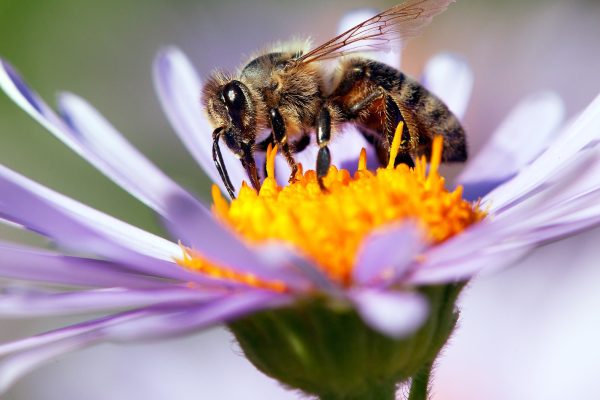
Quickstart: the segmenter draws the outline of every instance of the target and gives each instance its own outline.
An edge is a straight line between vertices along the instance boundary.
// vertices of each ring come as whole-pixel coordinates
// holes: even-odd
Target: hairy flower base
[[[250,242],[258,243],[274,240],[290,243],[302,251],[333,280],[345,286],[352,286],[352,270],[360,247],[366,237],[379,227],[412,219],[419,224],[427,240],[432,243],[439,243],[461,232],[472,224],[482,219],[484,215],[477,206],[462,199],[462,186],[450,192],[444,188],[445,179],[437,173],[442,151],[442,137],[437,137],[434,141],[429,172],[425,156],[418,160],[414,169],[409,169],[404,163],[395,167],[391,164],[374,172],[366,169],[366,152],[361,152],[357,171],[352,177],[347,170],[332,167],[324,181],[328,191],[321,191],[314,170],[303,173],[301,167],[292,183],[284,187],[277,185],[274,168],[276,149],[270,149],[267,154],[267,176],[258,194],[246,184],[242,187],[238,197],[229,204],[223,198],[217,186],[213,187],[214,211],[219,218]],[[241,275],[232,270],[209,263],[193,250],[184,248],[185,255],[179,263],[189,269],[225,279],[231,279],[251,285],[280,291],[285,288],[277,282],[258,281],[254,276]],[[395,138],[390,159],[394,160],[400,145]],[[396,137],[401,138],[402,122],[398,127]]]
[[[350,305],[326,298],[311,298],[299,301],[290,307],[261,312],[234,322],[229,325],[248,359],[261,371],[287,385],[323,399],[394,399],[396,385],[411,378],[434,360],[454,328],[458,315],[454,308],[455,299],[464,285],[427,286],[419,290],[429,299],[431,312],[427,320],[420,329],[410,336],[398,341],[374,331],[368,327]]]

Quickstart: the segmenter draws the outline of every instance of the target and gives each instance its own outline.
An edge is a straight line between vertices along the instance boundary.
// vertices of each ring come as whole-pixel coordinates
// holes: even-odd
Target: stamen
[[[360,153],[357,170],[359,171],[363,171],[366,170],[367,164],[367,158],[366,149],[364,148],[362,148]]]
[[[247,185],[243,185],[237,198],[228,204],[217,187],[213,187],[213,211],[218,218],[248,242],[256,244],[274,240],[289,243],[308,257],[332,279],[347,287],[352,285],[352,270],[358,252],[365,238],[378,228],[408,220],[416,220],[423,231],[423,237],[432,244],[443,242],[486,216],[477,203],[472,204],[462,199],[462,187],[448,193],[444,186],[444,178],[437,172],[442,158],[443,140],[440,135],[433,139],[429,172],[425,156],[417,158],[414,170],[403,164],[394,167],[394,162],[399,150],[403,126],[401,122],[396,129],[390,152],[390,161],[387,167],[372,171],[367,170],[367,157],[364,148],[360,153],[357,172],[352,176],[345,170],[339,170],[332,166],[324,179],[328,192],[320,190],[315,172],[311,170],[303,172],[301,167],[293,182],[281,188],[275,180],[275,161],[277,146],[267,148],[267,175],[258,194]],[[203,259],[202,255],[191,249],[184,248],[184,257],[177,261],[184,267],[201,273],[247,285],[285,291],[285,286],[279,282],[268,282],[247,274],[237,272],[226,266],[217,266]]]
[[[404,126],[404,122],[402,120],[397,126],[394,135],[392,143],[390,149],[390,154],[388,163],[387,168],[390,169],[394,168],[395,161],[398,154],[401,141],[402,134]]]

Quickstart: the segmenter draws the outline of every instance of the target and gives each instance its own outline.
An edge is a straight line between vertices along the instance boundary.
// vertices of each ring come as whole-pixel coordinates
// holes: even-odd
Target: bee
[[[323,180],[331,164],[331,155],[327,144],[344,123],[354,123],[375,148],[379,161],[385,166],[390,156],[390,149],[396,126],[404,121],[400,149],[393,164],[403,163],[414,168],[413,156],[430,155],[433,135],[444,135],[442,160],[446,162],[461,162],[467,159],[467,149],[464,131],[460,123],[444,103],[412,78],[385,64],[367,58],[347,56],[368,51],[389,50],[392,42],[417,36],[433,17],[446,9],[453,0],[408,0],[362,22],[336,37],[311,50],[295,48],[261,54],[248,62],[236,77],[219,71],[213,74],[203,88],[203,106],[214,129],[212,154],[217,169],[231,198],[235,198],[235,192],[224,163],[219,143],[223,142],[241,162],[253,187],[259,191],[260,184],[254,153],[266,150],[269,144],[277,144],[291,169],[290,181],[294,179],[298,166],[293,156],[307,147],[314,135],[318,148],[315,170],[321,190],[326,190]],[[328,77],[321,64],[325,61],[339,59],[339,67]]]

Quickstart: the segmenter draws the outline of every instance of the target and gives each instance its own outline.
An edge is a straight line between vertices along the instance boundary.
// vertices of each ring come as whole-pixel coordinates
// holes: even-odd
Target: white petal
[[[597,145],[600,137],[600,96],[598,96],[577,119],[574,123],[567,128],[564,133],[560,133],[556,140],[533,162],[513,179],[497,188],[486,196],[485,201],[491,205],[491,211],[499,210],[516,201],[534,191],[576,159],[583,148]]]
[[[439,97],[459,119],[463,119],[468,105],[472,90],[474,79],[472,71],[466,61],[454,55],[446,53],[442,53],[434,57],[426,64],[423,75],[422,81],[425,87],[429,89],[432,93]]]
[[[350,296],[363,320],[374,329],[388,336],[395,338],[400,338],[405,337],[412,333],[421,326],[426,319],[429,307],[425,298],[417,293],[411,292],[401,292],[386,290],[387,291],[361,289],[352,292]]]
[[[564,120],[565,111],[562,99],[553,92],[545,92],[532,95],[522,101],[515,107],[479,153],[467,165],[457,180],[459,183],[467,185],[472,182],[497,181],[514,175],[541,153],[555,136]]]

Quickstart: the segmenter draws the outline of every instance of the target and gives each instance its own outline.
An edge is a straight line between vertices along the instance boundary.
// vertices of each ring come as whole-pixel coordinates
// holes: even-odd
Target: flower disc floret
[[[364,239],[379,228],[409,220],[415,220],[421,228],[425,239],[433,244],[447,240],[483,218],[484,214],[477,206],[462,199],[462,186],[450,192],[444,188],[444,179],[438,172],[443,143],[441,137],[436,137],[433,142],[430,167],[428,171],[425,157],[419,158],[413,170],[403,163],[395,167],[392,162],[386,167],[371,171],[366,169],[366,151],[361,152],[357,171],[351,176],[349,172],[332,166],[324,180],[327,191],[321,190],[315,172],[299,170],[291,183],[282,187],[276,182],[274,166],[277,148],[269,148],[267,155],[267,175],[258,193],[246,184],[242,186],[238,197],[228,204],[217,187],[213,186],[214,212],[218,218],[251,243],[261,243],[274,240],[290,243],[302,251],[331,279],[346,286],[352,285],[352,271],[357,254]],[[226,268],[212,266],[200,260],[201,256],[188,248],[185,258],[179,262],[187,267],[215,276],[236,279],[236,273]],[[281,288],[275,283],[257,282],[256,277],[237,277],[238,281],[260,286]],[[400,143],[394,143],[390,159],[394,160]],[[401,133],[401,123],[396,131]]]

